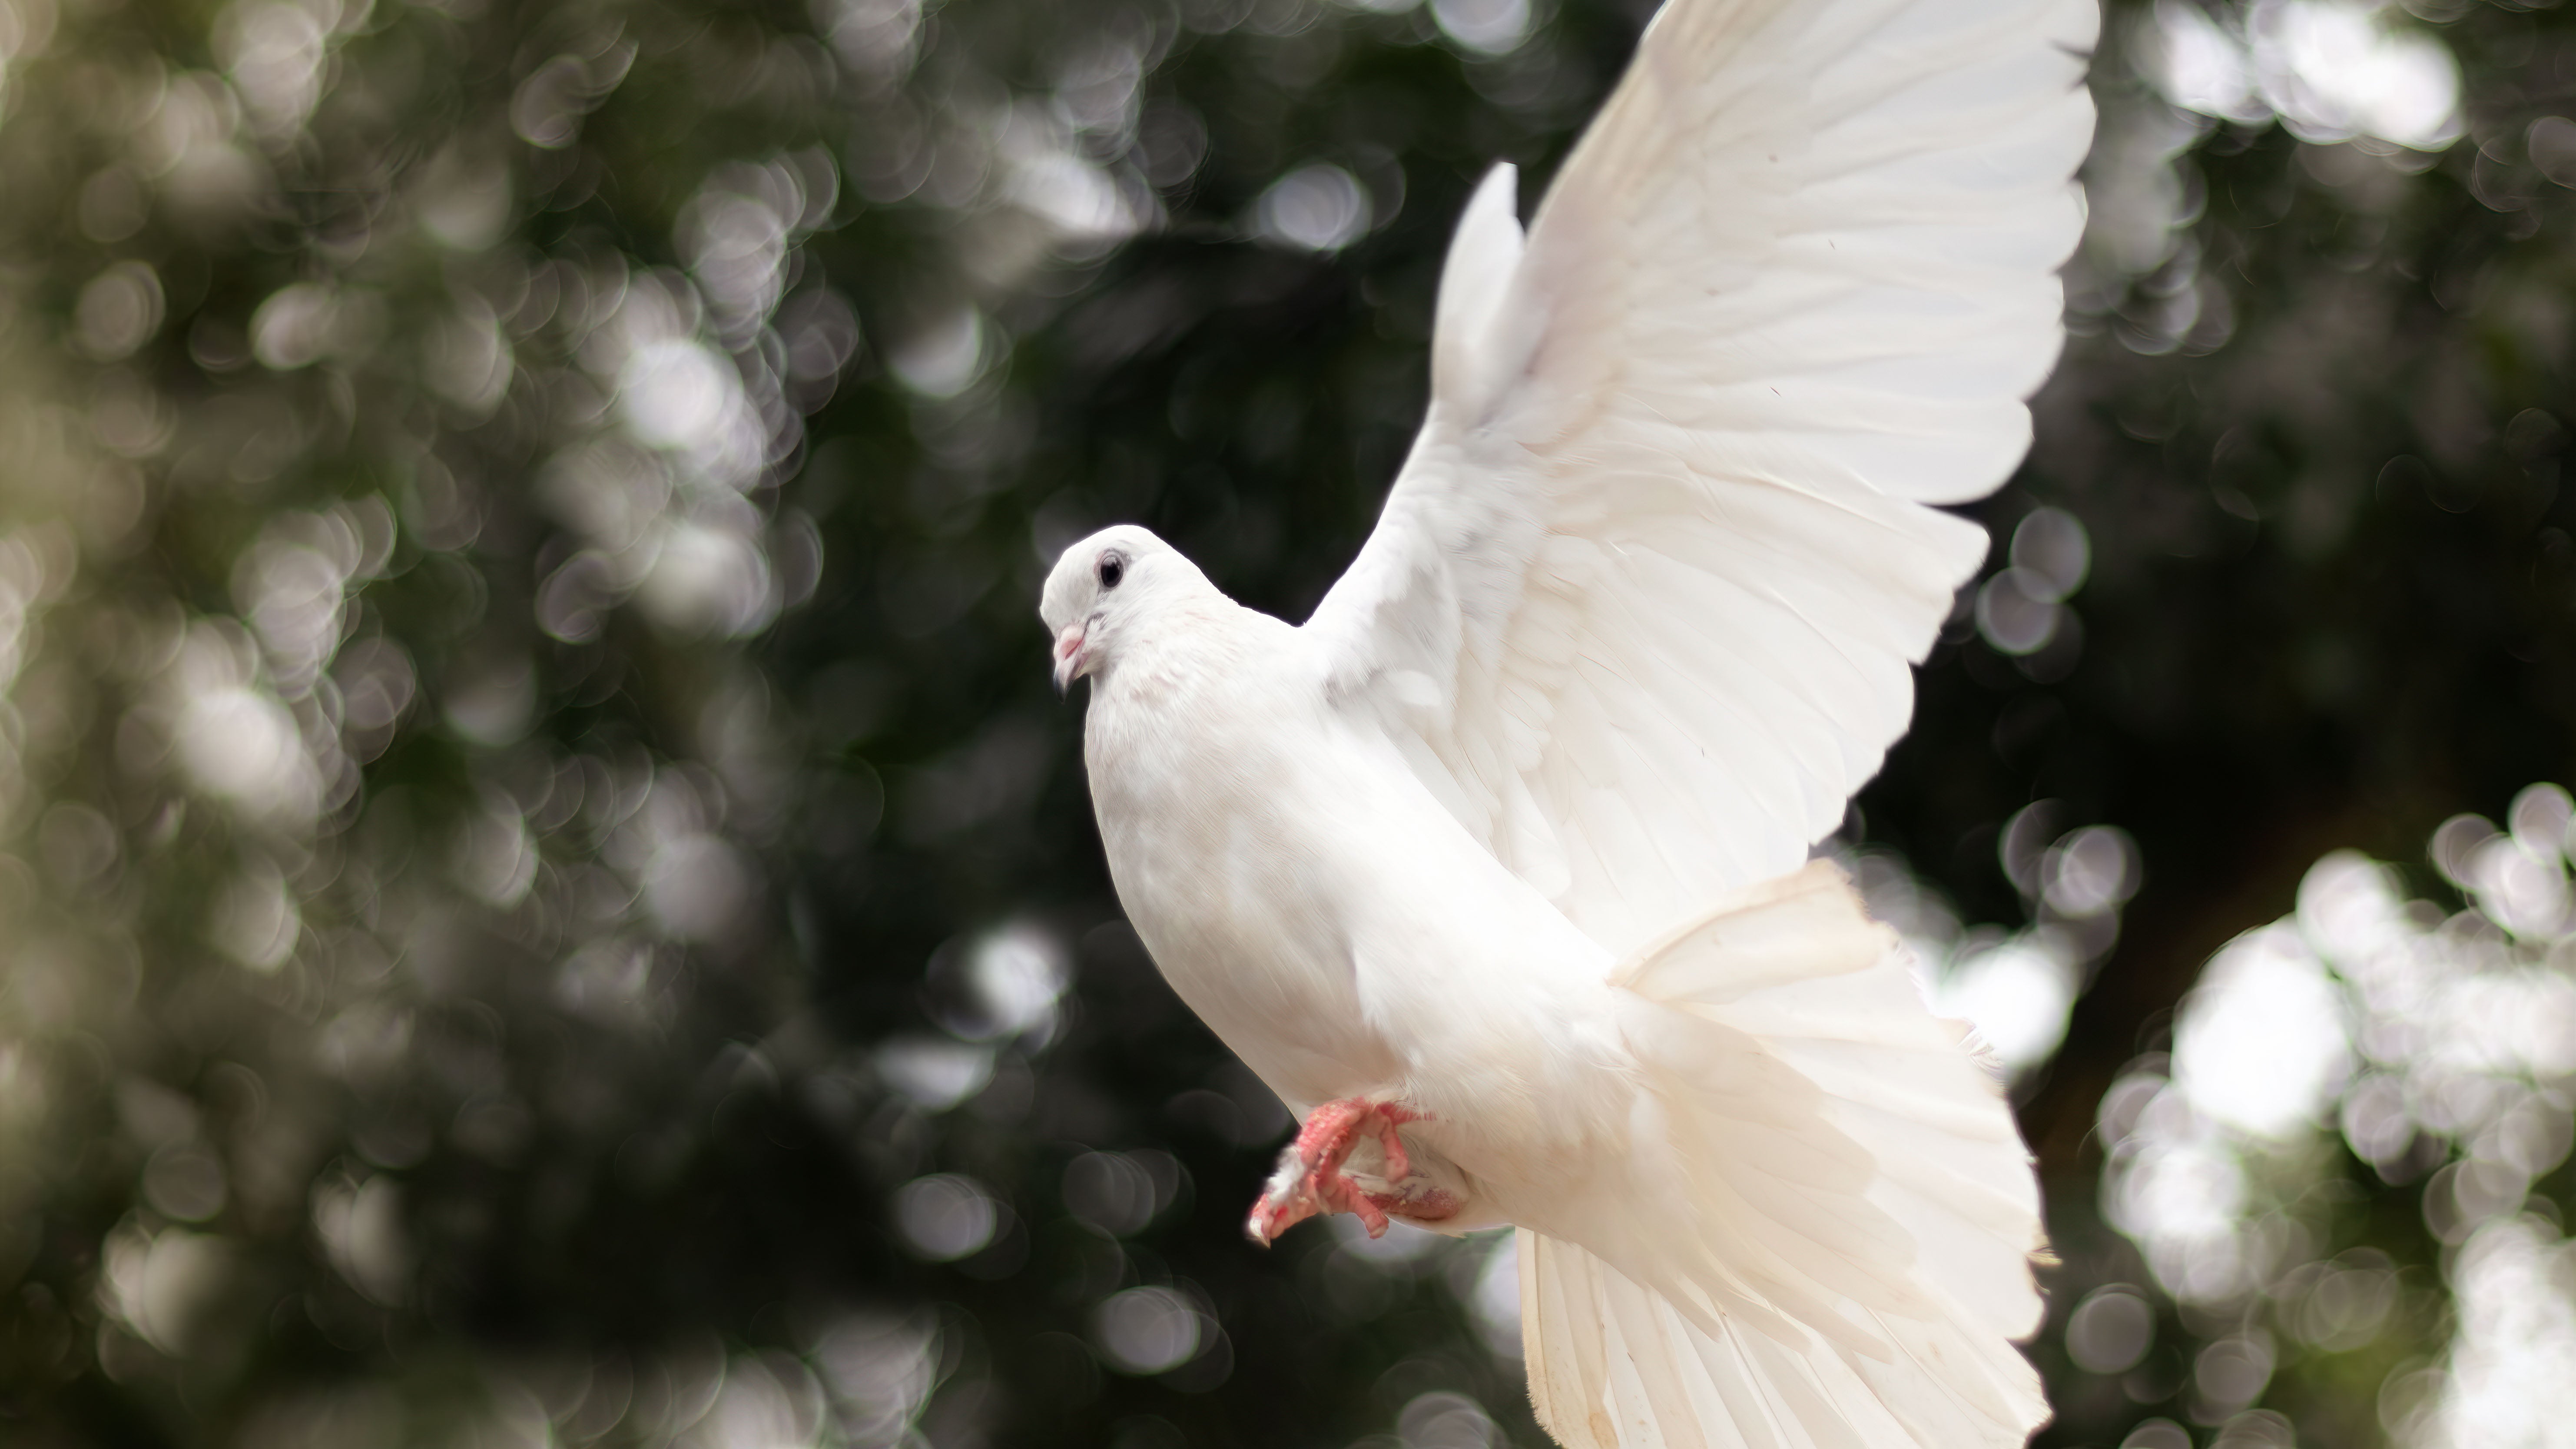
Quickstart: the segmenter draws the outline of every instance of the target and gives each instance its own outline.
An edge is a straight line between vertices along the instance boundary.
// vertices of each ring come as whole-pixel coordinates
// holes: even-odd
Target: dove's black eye
[[[1097,575],[1100,586],[1104,591],[1116,588],[1122,580],[1127,566],[1123,556],[1113,551],[1102,554],[1097,565]]]

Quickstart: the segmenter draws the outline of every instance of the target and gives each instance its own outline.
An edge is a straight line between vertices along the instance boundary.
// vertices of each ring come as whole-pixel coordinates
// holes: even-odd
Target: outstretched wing
[[[1673,0],[1647,29],[1632,67],[1550,191],[1524,241],[1507,166],[1475,193],[1451,250],[1438,307],[1430,414],[1370,541],[1309,623],[1341,706],[1377,714],[1458,817],[1605,945],[1623,952],[1718,891],[1795,869],[1907,725],[1915,663],[1988,547],[1982,528],[1934,508],[1986,495],[2014,469],[2029,443],[2026,405],[2062,346],[2059,267],[2080,231],[2082,206],[2070,177],[2092,133],[2082,74],[2099,21],[2095,0]]]

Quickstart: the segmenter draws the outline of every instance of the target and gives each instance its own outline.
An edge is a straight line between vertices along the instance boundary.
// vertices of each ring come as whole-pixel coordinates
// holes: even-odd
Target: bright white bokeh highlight
[[[2576,1337],[2576,1248],[2547,1220],[2527,1216],[2500,1220],[2481,1228],[2462,1248],[2452,1274],[2457,1325],[2447,1368],[2432,1373],[2428,1393],[2415,1398],[2417,1412],[2390,1426],[2400,1440],[2423,1449],[2483,1449],[2507,1445],[2563,1449],[2576,1443]]]
[[[2326,145],[2362,138],[2421,151],[2442,150],[2463,134],[2459,65],[2440,39],[2396,7],[2362,0],[2260,0],[2217,16],[2185,0],[2161,0],[2138,38],[2144,68],[2163,96],[2179,108],[2220,119],[2250,124],[2275,116],[2302,140]]]
[[[2241,937],[2207,965],[2199,985],[2182,1009],[2176,1028],[2173,1075],[2193,1108],[2209,1118],[2258,1137],[2281,1138],[2314,1124],[2342,1091],[2352,1067],[2343,992],[2292,929],[2276,926]]]
[[[1985,1045],[2016,1075],[2046,1060],[2063,1040],[2077,987],[2072,968],[2041,941],[2024,935],[1960,958],[1940,979],[1931,999],[1936,1013],[1971,1022]]]
[[[739,405],[739,379],[732,369],[695,341],[661,338],[637,349],[626,362],[619,380],[619,411],[636,440],[657,448],[688,448],[711,442],[733,408]]]
[[[2361,1349],[2401,1315],[2396,1265],[2369,1248],[2325,1257],[2333,1227],[2325,1216],[2347,1149],[2392,1184],[2417,1184],[2425,1228],[2440,1244],[2457,1315],[2445,1362],[2399,1372],[2379,1395],[2391,1442],[2417,1449],[2576,1444],[2575,1422],[2538,1408],[2576,1398],[2576,1255],[2551,1213],[2526,1213],[2533,1184],[2560,1168],[2576,1144],[2576,928],[2566,889],[2568,834],[2576,802],[2548,783],[2517,796],[2502,826],[2470,814],[2448,820],[2429,842],[2432,866],[2471,903],[2457,912],[2409,894],[2398,871],[2348,850],[2321,858],[2303,878],[2293,915],[2238,939],[2214,958],[2178,1016],[2172,1055],[2143,1057],[2103,1096],[2098,1123],[2107,1151],[2102,1200],[2109,1220],[2136,1242],[2158,1284],[2188,1307],[2231,1315],[2267,1302],[2273,1327],[2327,1353]]]

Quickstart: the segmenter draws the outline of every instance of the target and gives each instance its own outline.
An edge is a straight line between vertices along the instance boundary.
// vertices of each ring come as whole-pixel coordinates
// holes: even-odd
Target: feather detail
[[[2008,1340],[2036,1328],[2040,1305],[2027,1263],[2040,1229],[2029,1166],[1996,1083],[1972,1063],[1914,990],[1892,933],[1870,921],[1839,868],[1823,861],[1745,892],[1661,938],[1611,974],[1640,1078],[1630,1174],[1521,1240],[1526,1355],[1539,1418],[1570,1449],[1706,1446],[2019,1446],[2047,1416],[2035,1374]]]
[[[1435,390],[1454,397],[1488,399],[1499,384],[1519,370],[1522,360],[1514,351],[1525,350],[1530,337],[1509,335],[1508,295],[1523,253],[1524,236],[1516,215],[1517,167],[1502,163],[1492,168],[1473,194],[1454,237],[1441,276],[1436,312],[1433,369]]]
[[[1508,167],[1489,175],[1466,208],[1441,286],[1429,417],[1369,543],[1305,628],[1338,704],[1420,744],[1406,755],[1465,826],[1598,941],[1623,953],[1718,892],[1794,870],[1906,726],[1916,661],[1987,552],[1982,529],[1930,506],[1981,497],[2006,478],[2030,440],[2025,399],[2061,347],[2059,266],[2081,229],[2082,209],[2070,178],[2092,130],[2082,57],[2098,21],[2092,0],[1673,0],[1649,27],[1631,68],[1521,234]]]

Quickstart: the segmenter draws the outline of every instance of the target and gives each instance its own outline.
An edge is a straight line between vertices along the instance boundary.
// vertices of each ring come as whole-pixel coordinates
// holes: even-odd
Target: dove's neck
[[[1284,623],[1238,605],[1211,587],[1164,600],[1147,615],[1122,625],[1116,647],[1106,655],[1095,677],[1095,706],[1151,706],[1234,681],[1283,652],[1281,636],[1294,634]]]

